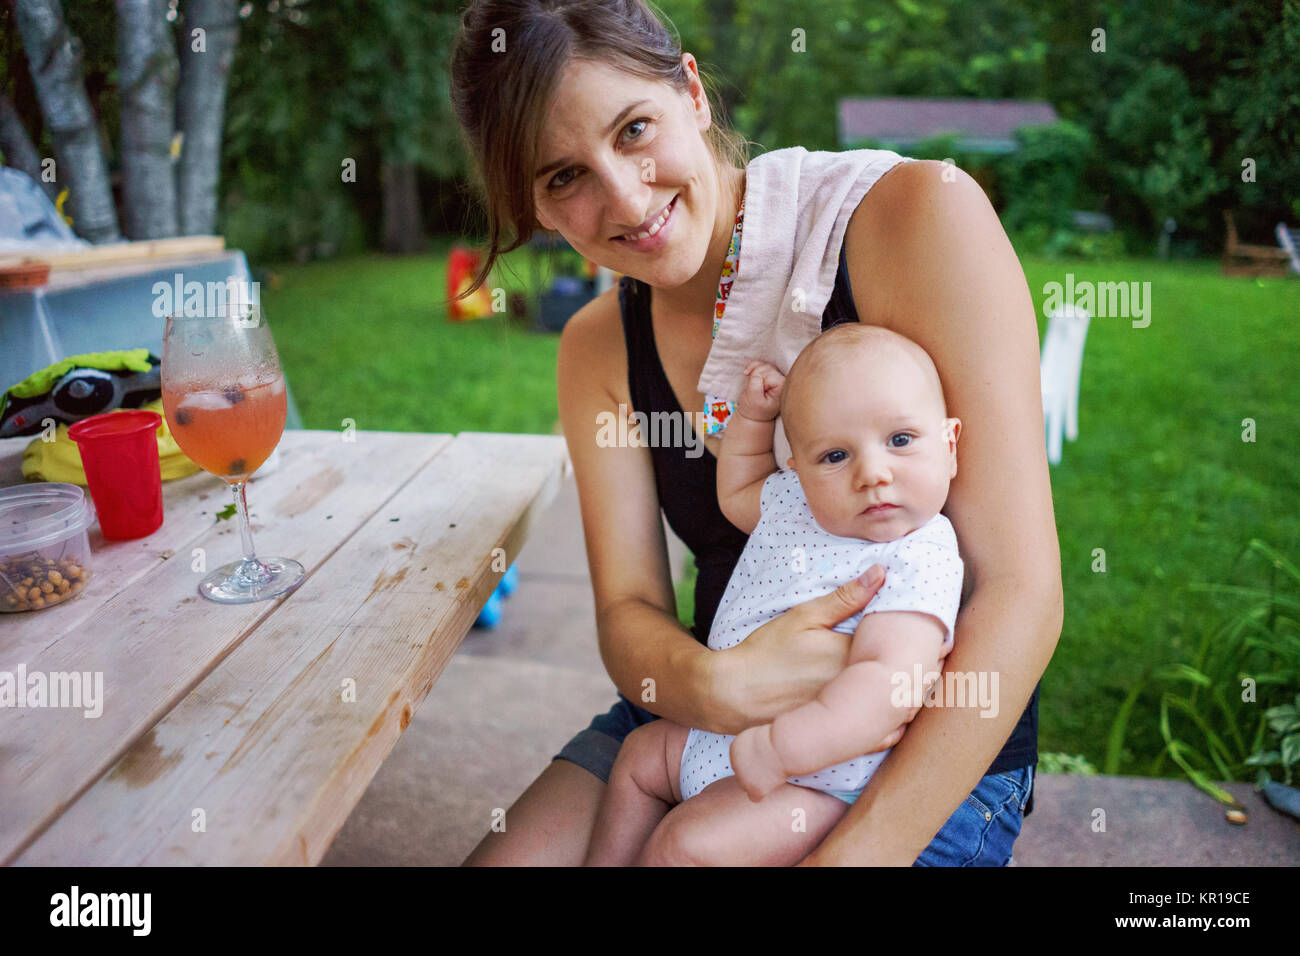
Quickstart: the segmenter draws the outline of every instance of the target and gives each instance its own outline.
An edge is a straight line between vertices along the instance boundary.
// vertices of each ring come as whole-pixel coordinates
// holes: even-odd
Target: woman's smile
[[[675,213],[678,196],[674,196],[664,209],[650,222],[649,226],[638,230],[636,234],[631,234],[614,237],[614,241],[631,250],[639,252],[651,252],[659,249],[666,245],[675,223]]]

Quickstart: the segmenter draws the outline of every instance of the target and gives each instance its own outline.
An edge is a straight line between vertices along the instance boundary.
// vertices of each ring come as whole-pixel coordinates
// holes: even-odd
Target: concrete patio
[[[570,737],[614,702],[616,692],[598,656],[592,601],[576,487],[571,476],[518,558],[520,588],[507,600],[504,620],[495,631],[471,631],[332,844],[323,865],[458,865],[489,829],[495,808],[507,809]],[[1042,775],[1036,786],[1035,806],[1014,849],[1016,866],[1113,866],[1117,865],[1284,866],[1300,863],[1300,824],[1268,808],[1248,784],[1227,785],[1248,812],[1246,826],[1227,823],[1222,807],[1185,782],[1124,777]],[[679,577],[687,552],[671,531],[667,531],[674,577]],[[1099,810],[1104,811],[1105,830],[1095,829]]]

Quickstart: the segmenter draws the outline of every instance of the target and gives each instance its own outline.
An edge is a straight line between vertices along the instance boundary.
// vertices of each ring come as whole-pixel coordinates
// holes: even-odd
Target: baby
[[[915,715],[926,689],[912,687],[916,674],[934,674],[951,647],[964,574],[954,531],[941,511],[955,470],[960,420],[947,417],[939,376],[929,355],[915,342],[881,327],[844,323],[822,334],[801,352],[786,378],[766,362],[749,363],[747,387],[726,430],[717,468],[718,503],[727,519],[750,536],[716,611],[707,646],[715,651],[734,647],[763,624],[796,605],[826,594],[878,563],[887,570],[884,585],[866,608],[833,628],[853,636],[848,666],[809,702],[732,738],[656,719],[627,735],[615,762],[588,851],[587,865],[667,864],[794,865],[813,850],[841,818],[888,752],[862,753]],[[790,445],[789,471],[778,471],[773,451],[775,420],[780,413]]]

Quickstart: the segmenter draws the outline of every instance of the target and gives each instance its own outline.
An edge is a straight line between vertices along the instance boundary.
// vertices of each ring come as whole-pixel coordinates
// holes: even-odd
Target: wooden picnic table
[[[317,864],[515,557],[570,466],[560,436],[466,433],[455,435],[359,431],[352,433],[286,430],[277,470],[248,484],[250,518],[258,554],[294,557],[308,570],[305,582],[289,595],[252,604],[220,605],[197,595],[196,549],[203,548],[208,570],[242,556],[236,519],[215,520],[231,497],[225,482],[204,472],[164,484],[164,523],[151,537],[125,542],[105,542],[96,523],[90,530],[93,575],[83,594],[54,608],[0,616],[0,672],[103,672],[103,701],[98,718],[72,708],[0,707],[0,862],[7,864]],[[0,440],[0,487],[19,483],[21,454],[30,438]]]

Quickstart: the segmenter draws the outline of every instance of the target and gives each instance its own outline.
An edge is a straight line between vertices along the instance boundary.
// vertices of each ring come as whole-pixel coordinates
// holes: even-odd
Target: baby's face
[[[909,357],[891,350],[877,358],[848,358],[820,371],[786,411],[793,453],[787,464],[797,472],[815,519],[824,530],[839,536],[882,542],[893,540],[914,531],[937,514],[946,501],[951,480],[956,474],[956,444],[961,421],[943,416],[942,398],[935,383]]]

